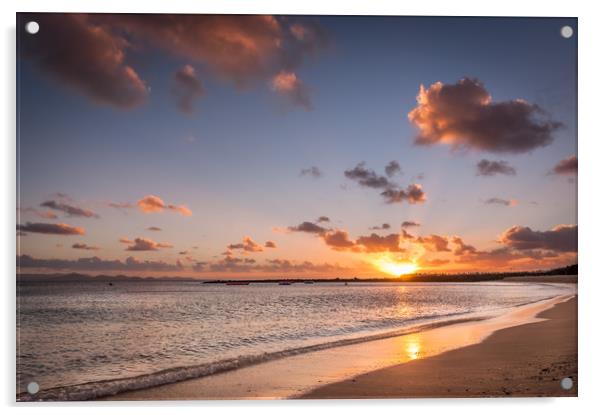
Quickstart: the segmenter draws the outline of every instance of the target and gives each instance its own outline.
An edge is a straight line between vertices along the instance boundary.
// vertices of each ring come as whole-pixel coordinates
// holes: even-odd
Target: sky
[[[22,14],[18,15],[18,271],[23,273],[58,272],[207,277],[375,277],[413,273],[517,271],[568,265],[577,262],[577,168],[576,95],[577,21],[569,18],[472,18],[301,16],[140,15]],[[41,30],[34,35],[24,31],[26,22],[37,21]],[[572,38],[560,35],[564,25],[573,28]]]

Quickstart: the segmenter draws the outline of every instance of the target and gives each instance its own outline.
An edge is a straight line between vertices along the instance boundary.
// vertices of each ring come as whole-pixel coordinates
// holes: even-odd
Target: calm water
[[[298,348],[379,334],[435,322],[475,316],[500,314],[511,307],[567,293],[574,288],[560,285],[495,283],[457,284],[397,284],[359,283],[346,286],[337,283],[281,286],[274,284],[260,284],[245,286],[212,285],[187,282],[118,282],[114,285],[88,283],[21,283],[18,290],[17,349],[17,373],[18,391],[24,391],[28,382],[37,381],[42,389],[104,380],[119,379],[171,369],[171,376],[192,366],[219,370],[219,363],[229,359],[230,366],[250,357],[268,359]]]

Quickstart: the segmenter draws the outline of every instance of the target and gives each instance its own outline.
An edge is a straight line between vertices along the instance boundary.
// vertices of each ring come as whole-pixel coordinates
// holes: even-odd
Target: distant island
[[[207,284],[224,284],[232,282],[245,283],[276,283],[284,281],[291,283],[322,283],[341,282],[345,283],[362,282],[468,282],[491,281],[509,279],[516,281],[531,279],[535,277],[558,276],[578,276],[578,265],[574,264],[565,267],[552,269],[523,272],[456,273],[450,274],[419,273],[385,278],[305,278],[298,278],[242,279],[201,279],[189,277],[149,277],[118,275],[91,275],[78,273],[54,274],[17,274],[17,283],[42,282],[104,282],[135,281],[166,281],[199,282]]]

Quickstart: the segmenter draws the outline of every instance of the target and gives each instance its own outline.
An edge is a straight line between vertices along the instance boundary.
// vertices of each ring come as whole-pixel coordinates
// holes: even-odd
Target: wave
[[[473,314],[472,312],[464,312],[437,316],[447,319],[376,334],[344,339],[272,352],[241,356],[203,364],[181,367],[170,368],[152,373],[129,377],[112,379],[58,387],[42,390],[34,395],[24,392],[17,394],[17,400],[22,402],[35,401],[79,401],[92,400],[114,395],[125,392],[139,390],[217,374],[291,356],[333,348],[416,333],[422,331],[455,324],[485,320],[494,316],[480,316],[476,315],[459,318],[452,318],[460,315]],[[512,308],[547,300],[554,297],[550,297],[518,305]]]

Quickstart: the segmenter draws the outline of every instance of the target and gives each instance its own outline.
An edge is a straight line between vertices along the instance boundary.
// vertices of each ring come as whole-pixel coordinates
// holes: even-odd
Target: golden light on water
[[[378,269],[383,272],[394,276],[398,276],[410,274],[415,273],[419,268],[417,264],[413,262],[407,261],[398,261],[392,258],[388,257],[381,257],[373,262],[374,266]]]

